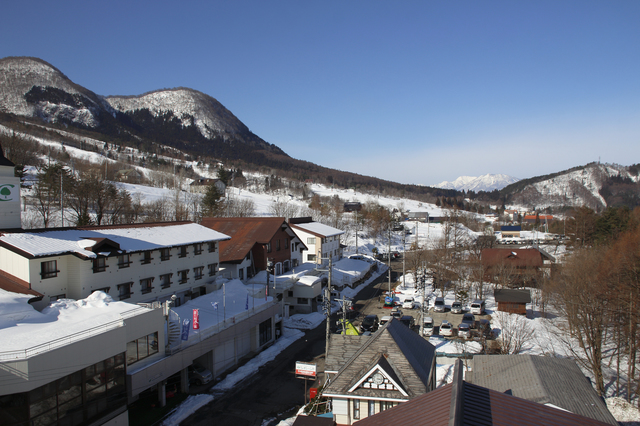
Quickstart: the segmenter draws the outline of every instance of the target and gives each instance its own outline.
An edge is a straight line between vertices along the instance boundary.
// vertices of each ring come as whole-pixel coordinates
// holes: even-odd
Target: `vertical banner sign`
[[[245,308],[245,310],[248,310],[249,308],[249,294],[247,293],[246,303]]]
[[[185,341],[188,340],[189,335],[190,321],[191,320],[186,319],[184,320],[183,321],[182,328],[181,339]]]
[[[199,328],[199,310],[197,309],[193,309],[193,328],[194,330],[198,330]]]

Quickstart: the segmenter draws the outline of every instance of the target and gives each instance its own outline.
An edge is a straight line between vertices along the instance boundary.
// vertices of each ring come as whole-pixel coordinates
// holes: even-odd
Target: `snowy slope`
[[[479,177],[461,176],[452,182],[446,181],[441,182],[433,186],[438,188],[470,191],[484,191],[488,192],[501,189],[520,180],[517,178],[502,174],[487,174]]]

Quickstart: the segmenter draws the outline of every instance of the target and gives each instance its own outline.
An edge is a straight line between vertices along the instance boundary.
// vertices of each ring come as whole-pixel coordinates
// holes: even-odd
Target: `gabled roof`
[[[344,231],[321,223],[312,221],[303,222],[301,221],[308,218],[293,218],[289,220],[290,226],[295,230],[303,231],[309,233],[318,237],[328,237],[340,235],[344,234]]]
[[[241,262],[256,244],[265,244],[269,243],[279,229],[283,227],[291,229],[283,217],[251,217],[229,218],[217,218],[209,217],[203,219],[201,223],[207,227],[223,233],[232,237],[231,241],[222,242],[220,245],[220,262]],[[297,238],[294,232],[290,231],[291,236]]]
[[[462,362],[458,361],[455,371],[453,382],[437,389],[357,422],[357,426],[448,426],[452,425],[497,426],[510,426],[516,424],[523,426],[534,425],[582,426],[603,426],[608,424],[559,409],[523,399],[466,382],[462,380],[461,368]]]
[[[574,413],[606,423],[617,424],[604,403],[597,394],[573,359],[525,355],[476,355],[473,359],[473,373],[467,375],[467,379],[473,383],[500,392],[508,392],[514,396],[543,404],[551,404]]]
[[[502,289],[495,289],[494,292],[495,302],[519,303],[531,303],[531,296],[529,290]]]
[[[13,163],[4,156],[3,150],[1,144],[0,146],[0,166],[8,166],[13,167],[16,165]]]
[[[190,244],[226,240],[228,236],[195,223],[189,222],[162,222],[141,224],[85,227],[33,230],[22,232],[0,234],[0,245],[25,257],[30,258],[68,254],[72,254],[86,258],[94,258],[98,256],[90,249],[97,244],[104,245],[108,240],[109,251],[118,246],[123,253],[129,253]]]
[[[431,390],[431,382],[435,373],[432,369],[435,362],[435,347],[397,320],[392,319],[369,338],[353,339],[354,343],[361,343],[360,347],[344,364],[323,393],[327,397],[358,396],[365,398],[383,398],[397,400],[408,400]],[[371,375],[376,368],[384,371],[386,376],[398,385],[402,390],[366,388],[358,384]]]
[[[29,302],[42,299],[43,295],[36,291],[31,289],[29,283],[2,270],[0,270],[0,289],[10,292],[28,295],[34,297]]]
[[[539,267],[543,266],[542,254],[535,248],[512,249],[506,248],[488,248],[482,250],[481,257],[483,265],[491,266],[503,264],[510,264],[519,267]]]

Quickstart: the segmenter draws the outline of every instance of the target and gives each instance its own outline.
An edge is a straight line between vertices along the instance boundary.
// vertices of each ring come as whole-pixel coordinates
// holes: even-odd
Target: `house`
[[[174,296],[176,306],[213,290],[219,261],[218,248],[220,241],[229,240],[228,236],[192,222],[164,222],[156,223],[33,230],[0,234],[0,270],[10,280],[43,295],[43,299],[34,305],[40,309],[57,299],[68,298],[79,300],[87,297],[96,290],[100,290],[118,300],[126,300],[130,303],[164,301]]]
[[[596,421],[600,424],[618,425],[616,421],[608,410],[606,404],[597,394],[590,382],[584,375],[574,360],[566,358],[562,358],[526,355],[475,355],[472,361],[472,371],[466,374],[467,381],[475,385],[484,387],[501,394],[507,394],[511,396],[557,408],[586,418],[582,424],[591,424],[587,420]]]
[[[303,217],[299,218],[289,218],[289,224],[294,231],[307,248],[302,252],[302,262],[312,262],[318,264],[325,264],[330,257],[334,262],[341,259],[343,247],[340,243],[340,236],[345,232],[333,227],[318,222],[314,222],[311,217]]]
[[[202,219],[202,225],[206,227],[232,237],[232,241],[225,241],[220,244],[220,260],[225,276],[243,280],[251,277],[260,271],[268,270],[270,263],[276,276],[301,264],[302,254],[307,248],[283,217],[260,217],[216,218],[210,217]]]
[[[323,392],[323,396],[331,398],[335,423],[339,425],[349,425],[412,399],[435,389],[436,359],[435,347],[396,319],[392,319],[371,336],[363,336],[331,335],[325,369],[329,382]]]
[[[133,169],[123,169],[116,172],[115,178],[117,181],[135,184],[141,183],[143,176],[138,170],[131,168]]]
[[[20,179],[15,177],[14,168],[14,164],[5,157],[0,145],[0,230],[21,229],[21,218]]]
[[[516,226],[501,226],[501,237],[502,239],[509,238],[520,238],[521,228],[520,224]]]
[[[507,392],[504,393],[463,380],[462,361],[458,360],[455,364],[453,382],[445,385],[433,391],[419,396],[407,402],[359,421],[357,426],[457,426],[468,425],[501,426],[521,425],[604,426],[612,423],[595,420],[563,409],[514,396]]]
[[[285,291],[284,302],[285,306],[289,305],[289,315],[300,313],[301,314],[306,314],[317,311],[318,305],[318,296],[322,295],[323,282],[322,278],[314,275],[304,275],[287,290]]]
[[[533,214],[535,215],[525,215],[523,219],[523,222],[529,224],[535,224],[538,220],[540,224],[551,223],[554,219],[552,215],[537,215]]]
[[[220,194],[224,197],[226,189],[226,184],[222,180],[218,179],[199,178],[190,183],[190,191],[193,193],[206,193],[209,186],[214,185]]]
[[[497,304],[497,310],[500,311],[526,315],[526,304],[531,302],[530,290],[502,289],[495,289],[494,294],[495,300]]]
[[[549,276],[551,271],[551,264],[555,262],[555,258],[539,248],[521,248],[517,249],[499,248],[488,248],[481,251],[481,260],[485,273],[485,280],[492,282],[498,282],[503,284],[516,285],[533,285],[544,275]]]

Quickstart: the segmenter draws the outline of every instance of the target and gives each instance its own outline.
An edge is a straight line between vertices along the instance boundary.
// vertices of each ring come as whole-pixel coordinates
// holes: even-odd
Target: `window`
[[[270,253],[272,250],[271,244],[270,242],[266,244],[266,249],[267,253]]]
[[[118,290],[119,300],[122,300],[130,298],[133,293],[131,291],[131,286],[134,282],[128,282],[130,283],[126,283],[118,285],[117,286]]]
[[[129,254],[118,255],[118,268],[120,269],[129,267],[131,263]]]
[[[126,355],[127,365],[130,365],[134,363],[158,352],[158,333],[156,332],[127,343],[127,350]]]
[[[160,280],[161,288],[165,289],[170,287],[172,283],[171,280],[173,274],[171,273],[166,274],[160,275]]]
[[[356,420],[360,419],[360,400],[358,399],[354,399],[353,402],[353,419]]]
[[[188,274],[189,270],[180,270],[182,271],[178,271],[178,273],[179,283],[182,284],[186,283],[188,280]]]
[[[244,278],[244,269],[242,268],[241,267],[238,271],[238,275],[240,280],[243,280]]]
[[[285,249],[288,249],[289,247],[289,238],[285,238],[285,246],[284,244]]]
[[[203,278],[203,272],[204,266],[199,266],[201,267],[196,267],[192,270],[194,270],[194,276],[195,280],[198,280]]]
[[[66,298],[66,294],[62,293],[64,294],[54,295],[56,296],[50,296],[50,302],[53,302],[62,299]]]
[[[154,278],[146,278],[141,280],[140,279],[141,289],[141,293],[144,294],[151,292],[153,290],[152,283]]]
[[[380,411],[383,411],[392,408],[394,406],[392,401],[380,401]]]
[[[57,270],[57,261],[55,260],[51,260],[53,261],[49,261],[41,262],[41,278],[43,279],[50,278],[58,276],[57,275],[60,271]]]
[[[368,416],[373,416],[375,413],[375,401],[373,400],[368,400]]]
[[[281,250],[281,246],[280,239],[279,239],[277,240],[276,241],[276,251],[280,251]]]
[[[106,258],[104,257],[98,257],[100,258],[93,259],[93,272],[95,273],[99,272],[103,272],[105,271],[107,267],[106,262]]]
[[[170,248],[164,248],[160,249],[161,260],[164,261],[169,260],[171,256],[170,252]]]
[[[107,294],[108,296],[110,289],[110,287],[105,287],[97,289],[93,290],[95,291],[101,291]]]
[[[193,245],[194,249],[194,255],[199,255],[201,254],[203,250],[202,247],[202,243],[197,243]]]
[[[307,240],[307,244],[310,244],[315,245],[315,237],[308,237]]]
[[[316,260],[316,255],[314,254],[308,254],[307,259],[307,260],[311,262],[315,262]]]
[[[215,252],[216,250],[216,244],[215,242],[211,242],[209,243],[208,244],[209,248],[208,251],[211,252]]]
[[[142,259],[141,263],[144,264],[150,264],[153,258],[151,256],[151,251],[146,251],[142,253]]]
[[[288,291],[288,297],[293,297],[293,291],[289,290]]]
[[[213,276],[217,273],[218,269],[218,265],[217,263],[213,263],[208,265],[209,272],[209,276]]]
[[[259,345],[262,346],[272,340],[272,324],[270,318],[259,324]]]
[[[181,258],[186,257],[188,253],[187,248],[186,246],[181,246],[179,249],[179,257]]]
[[[297,298],[297,304],[302,305],[307,305],[308,303],[308,299],[306,298]]]

